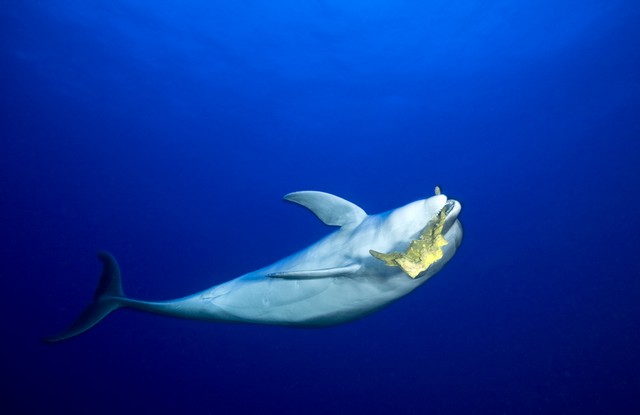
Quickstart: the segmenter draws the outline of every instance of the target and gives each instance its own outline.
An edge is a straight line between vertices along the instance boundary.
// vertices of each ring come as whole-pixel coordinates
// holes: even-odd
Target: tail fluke
[[[104,318],[111,312],[121,307],[124,294],[122,290],[120,270],[117,261],[110,253],[104,251],[98,253],[98,258],[103,262],[103,269],[99,284],[94,296],[94,301],[86,308],[75,322],[65,331],[59,334],[43,339],[47,342],[55,342],[65,340],[78,335],[90,329]]]

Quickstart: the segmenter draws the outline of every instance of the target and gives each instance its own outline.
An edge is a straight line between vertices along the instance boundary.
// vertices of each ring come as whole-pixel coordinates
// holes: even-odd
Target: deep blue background
[[[1,10],[0,270],[2,281],[1,413],[49,413],[350,414],[354,413],[461,414],[640,414],[640,193],[640,4],[622,0],[462,1],[72,1],[42,2],[6,1]],[[375,214],[430,195],[436,183],[462,204],[465,240],[454,260],[425,287],[382,312],[352,324],[319,330],[215,324],[164,318],[125,310],[115,313],[86,335],[53,346],[40,343],[40,338],[66,327],[90,300],[99,275],[98,250],[109,249],[120,260],[126,294],[138,299],[167,299],[189,294],[262,266],[305,246],[330,231],[308,212],[281,202],[280,197],[293,190],[314,189],[339,194]]]

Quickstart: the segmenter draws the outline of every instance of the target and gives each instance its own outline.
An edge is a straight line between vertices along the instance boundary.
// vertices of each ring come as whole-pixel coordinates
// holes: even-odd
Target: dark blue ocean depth
[[[640,4],[626,0],[458,1],[377,0],[367,1],[23,1],[5,1],[0,10],[0,259],[2,332],[0,413],[9,414],[640,414]],[[106,248],[121,262],[125,293],[135,299],[160,300],[187,295],[257,269],[304,247],[331,231],[306,210],[281,201],[283,194],[303,189],[335,193],[376,214],[431,195],[435,185],[462,204],[463,244],[453,260],[425,286],[386,309],[357,322],[324,329],[218,324],[168,318],[128,310],[116,311],[88,333],[51,346],[40,340],[67,327],[90,301],[101,273],[95,253]]]

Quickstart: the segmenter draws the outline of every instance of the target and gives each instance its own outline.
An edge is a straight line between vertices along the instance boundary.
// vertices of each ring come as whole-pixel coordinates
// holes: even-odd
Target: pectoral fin
[[[270,278],[291,279],[313,279],[348,276],[355,273],[360,269],[360,265],[353,264],[348,266],[311,270],[301,270],[281,272],[271,273],[266,276]]]

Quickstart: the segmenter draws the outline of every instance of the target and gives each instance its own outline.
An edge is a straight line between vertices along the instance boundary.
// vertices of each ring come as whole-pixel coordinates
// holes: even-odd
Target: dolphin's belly
[[[421,283],[408,284],[404,275],[366,276],[360,275],[353,278],[324,278],[308,280],[288,280],[264,277],[258,278],[249,274],[215,287],[202,296],[203,306],[208,307],[216,314],[221,314],[224,320],[251,323],[308,326],[324,326],[342,323],[363,317],[383,307],[410,292]]]

